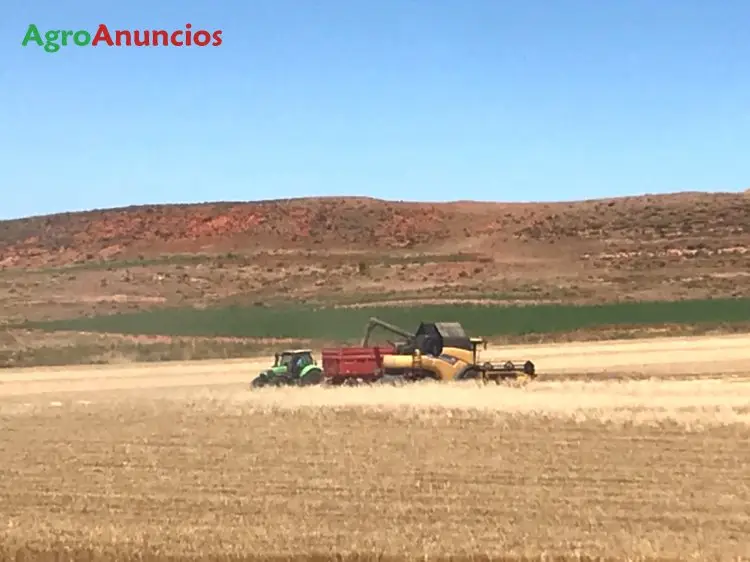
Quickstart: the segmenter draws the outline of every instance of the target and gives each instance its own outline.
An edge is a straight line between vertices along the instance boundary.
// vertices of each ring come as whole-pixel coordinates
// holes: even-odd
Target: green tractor
[[[260,373],[251,383],[251,388],[257,388],[269,386],[306,386],[320,384],[323,378],[323,372],[317,365],[312,355],[312,351],[308,349],[300,349],[296,350],[285,350],[275,354],[275,362],[272,367]]]

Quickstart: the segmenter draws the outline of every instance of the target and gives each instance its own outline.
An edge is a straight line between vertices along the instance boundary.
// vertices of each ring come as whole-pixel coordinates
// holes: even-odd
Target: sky
[[[361,195],[393,200],[559,201],[680,191],[741,191],[750,187],[750,3],[745,0],[328,0],[173,0],[116,2],[99,0],[11,0],[3,5],[0,21],[0,165],[0,219],[139,204],[254,200],[323,195]],[[95,48],[68,46],[51,55],[35,44],[20,45],[31,23],[40,29],[95,30],[103,22],[111,29],[191,29],[223,30],[221,47]]]

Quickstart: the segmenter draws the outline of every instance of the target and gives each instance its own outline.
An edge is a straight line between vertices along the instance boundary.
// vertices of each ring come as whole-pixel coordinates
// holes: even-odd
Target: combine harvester
[[[415,335],[377,318],[370,318],[360,347],[323,348],[322,352],[323,384],[342,385],[383,382],[407,382],[427,380],[444,381],[459,381],[476,380],[500,382],[509,380],[532,379],[536,377],[535,366],[530,360],[497,364],[479,361],[478,347],[487,348],[487,342],[482,338],[469,338],[460,322],[420,323]],[[370,346],[369,341],[373,330],[378,326],[407,340],[399,343],[388,342],[390,346]]]

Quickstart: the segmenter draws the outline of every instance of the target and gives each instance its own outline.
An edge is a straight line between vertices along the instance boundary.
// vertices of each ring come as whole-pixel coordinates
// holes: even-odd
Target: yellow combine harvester
[[[429,379],[444,381],[462,381],[476,379],[499,382],[506,380],[530,379],[536,377],[535,366],[530,360],[518,361],[507,361],[501,364],[489,362],[480,362],[478,348],[487,349],[487,342],[482,338],[471,338],[467,336],[461,324],[456,322],[421,323],[415,335],[377,318],[371,318],[368,323],[365,335],[362,341],[362,347],[367,348],[372,330],[377,326],[406,338],[406,342],[392,343],[396,353],[382,355],[382,376],[386,379],[420,380]]]

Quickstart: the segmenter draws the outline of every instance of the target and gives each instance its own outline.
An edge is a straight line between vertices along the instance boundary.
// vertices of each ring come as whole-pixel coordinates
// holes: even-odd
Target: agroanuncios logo
[[[184,29],[168,31],[163,29],[153,29],[127,30],[117,29],[111,32],[106,24],[100,24],[93,33],[83,29],[75,30],[52,29],[41,33],[36,24],[30,24],[21,44],[25,47],[32,43],[42,48],[49,53],[58,52],[61,48],[69,46],[88,47],[106,46],[111,47],[170,47],[204,47],[211,46],[216,47],[222,44],[222,30],[209,31],[204,29],[192,30],[192,24],[188,23]]]

